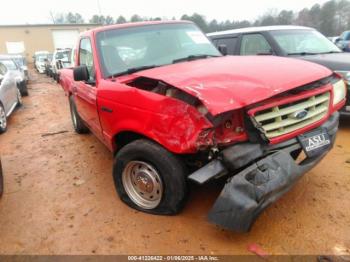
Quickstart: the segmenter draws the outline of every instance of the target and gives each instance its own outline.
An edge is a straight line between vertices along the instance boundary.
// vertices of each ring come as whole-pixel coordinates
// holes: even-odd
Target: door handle
[[[111,113],[113,112],[113,110],[104,106],[101,106],[101,110],[106,112]]]

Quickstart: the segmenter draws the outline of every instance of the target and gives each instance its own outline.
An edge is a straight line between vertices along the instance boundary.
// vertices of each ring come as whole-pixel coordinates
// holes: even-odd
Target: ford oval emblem
[[[304,118],[308,115],[308,111],[306,110],[299,110],[301,111],[297,111],[293,114],[293,118],[298,119],[299,119],[299,120]]]

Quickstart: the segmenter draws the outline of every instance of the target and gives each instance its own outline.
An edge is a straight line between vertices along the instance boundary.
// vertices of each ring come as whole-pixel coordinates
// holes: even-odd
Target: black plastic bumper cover
[[[255,220],[262,211],[269,205],[274,202],[287,192],[302,175],[314,167],[327,153],[332,147],[335,139],[335,135],[338,126],[339,114],[336,113],[323,125],[328,131],[332,140],[331,146],[326,149],[318,156],[311,159],[307,158],[298,165],[289,153],[301,148],[297,143],[274,153],[251,165],[236,175],[229,179],[208,215],[209,221],[224,228],[240,232],[245,232],[249,231]]]

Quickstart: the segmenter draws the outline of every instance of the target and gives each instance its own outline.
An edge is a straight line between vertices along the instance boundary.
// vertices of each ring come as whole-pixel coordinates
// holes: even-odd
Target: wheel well
[[[126,131],[119,133],[114,137],[114,141],[116,148],[116,152],[126,145],[134,141],[139,139],[146,138],[146,137],[140,134],[133,132],[129,131]]]

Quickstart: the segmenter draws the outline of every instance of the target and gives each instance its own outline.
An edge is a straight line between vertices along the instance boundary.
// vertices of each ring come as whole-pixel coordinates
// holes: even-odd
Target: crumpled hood
[[[134,75],[161,80],[190,94],[199,98],[213,116],[225,112],[244,107],[258,102],[294,88],[319,80],[332,74],[330,70],[322,66],[300,60],[270,56],[227,56],[223,57],[203,59],[189,62],[184,62],[156,68],[135,73]]]

